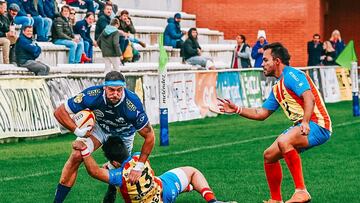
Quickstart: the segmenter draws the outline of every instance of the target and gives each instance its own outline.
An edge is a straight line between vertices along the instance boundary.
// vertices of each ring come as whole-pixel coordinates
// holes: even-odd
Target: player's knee
[[[268,149],[266,149],[263,153],[263,158],[265,162],[268,162],[272,160],[272,154],[270,150]]]
[[[70,156],[70,158],[71,162],[76,163],[82,162],[82,157],[80,151],[76,150],[73,150]]]
[[[286,151],[290,145],[288,141],[289,140],[281,139],[282,138],[278,139],[277,143],[280,150],[282,152]]]

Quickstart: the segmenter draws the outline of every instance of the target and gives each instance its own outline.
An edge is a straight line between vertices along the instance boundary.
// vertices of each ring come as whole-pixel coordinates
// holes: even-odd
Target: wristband
[[[77,127],[74,131],[74,134],[78,137],[83,137],[84,135],[83,131]]]
[[[138,171],[143,171],[145,165],[143,164],[145,163],[139,162],[138,161],[136,165],[133,169],[133,170]]]
[[[87,146],[81,150],[81,155],[82,157],[86,157],[90,155],[90,151]]]
[[[241,114],[243,110],[243,107],[238,107],[237,105],[236,114],[242,115]]]

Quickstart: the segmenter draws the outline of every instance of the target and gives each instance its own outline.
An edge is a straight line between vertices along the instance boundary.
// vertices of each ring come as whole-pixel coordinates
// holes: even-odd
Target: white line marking
[[[179,151],[171,153],[161,153],[149,156],[152,158],[163,157],[184,154],[203,150],[212,149],[230,146],[247,143],[255,141],[263,140],[277,137],[279,135],[271,135],[269,136],[259,137],[235,142],[219,144],[215,145],[209,146],[200,147],[186,150]],[[36,177],[48,175],[62,172],[60,170],[58,171],[52,171],[40,172],[28,175],[22,176],[18,176],[6,177],[0,178],[0,182],[12,181],[13,180],[23,179],[31,177]],[[360,123],[360,120],[355,120],[357,121],[346,122],[335,125],[333,125],[333,128],[337,127],[341,127],[353,124]]]

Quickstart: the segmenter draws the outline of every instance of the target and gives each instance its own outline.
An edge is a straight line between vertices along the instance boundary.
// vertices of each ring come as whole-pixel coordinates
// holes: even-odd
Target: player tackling
[[[123,140],[129,153],[131,152],[136,130],[144,138],[144,142],[142,146],[141,153],[135,165],[129,173],[129,182],[133,184],[137,183],[144,169],[144,165],[153,148],[155,140],[154,132],[149,122],[140,100],[136,94],[125,88],[126,85],[124,76],[120,72],[112,71],[105,75],[105,81],[103,85],[90,87],[84,90],[76,96],[69,99],[63,104],[56,109],[54,114],[59,123],[71,131],[78,137],[86,139],[87,146],[90,152],[98,149],[110,136],[117,136]],[[63,202],[75,182],[77,175],[77,171],[82,161],[81,155],[78,150],[73,150],[69,158],[63,168],[59,184],[58,184],[54,200],[55,203]],[[78,128],[74,122],[70,115],[85,109],[90,109],[96,116],[96,122],[94,127],[91,131],[89,128]],[[116,188],[109,185],[109,190],[103,202],[115,202]]]
[[[282,171],[279,159],[284,159],[293,179],[295,187],[295,192],[291,198],[285,203],[297,203],[310,202],[311,197],[306,188],[303,175],[301,159],[299,153],[316,146],[323,144],[330,138],[332,129],[330,118],[320,94],[314,85],[310,77],[301,71],[289,66],[290,56],[287,49],[280,43],[272,43],[264,47],[263,68],[265,76],[273,76],[277,78],[277,82],[273,87],[269,96],[261,108],[249,108],[239,107],[229,100],[219,99],[219,107],[221,112],[228,113],[236,113],[247,118],[257,120],[263,120],[267,118],[276,110],[281,107],[288,118],[295,124],[283,132],[264,152],[264,167],[267,180],[270,191],[271,199],[263,202],[267,203],[278,203],[283,202],[281,191]]]

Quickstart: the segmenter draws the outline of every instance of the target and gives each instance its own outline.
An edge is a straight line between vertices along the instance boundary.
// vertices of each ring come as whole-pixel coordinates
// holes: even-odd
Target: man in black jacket
[[[2,46],[3,58],[3,63],[5,64],[9,64],[9,57],[11,41],[10,38],[15,37],[15,32],[10,31],[10,23],[9,19],[5,16],[5,13],[7,9],[7,3],[4,1],[0,1],[0,46]]]
[[[196,28],[190,28],[188,32],[188,38],[184,43],[181,51],[184,61],[192,65],[199,65],[204,68],[209,69],[215,69],[214,63],[213,63],[212,59],[211,59],[207,57],[201,56],[202,51],[197,38],[198,34]]]
[[[41,53],[41,48],[34,42],[32,38],[33,36],[33,27],[31,26],[24,26],[21,34],[16,43],[16,58],[18,66],[25,67],[30,71],[35,73],[35,75],[48,75],[50,68],[49,66],[39,61],[35,61]]]
[[[321,61],[320,58],[322,54],[323,50],[323,46],[320,40],[320,35],[318,34],[314,34],[313,36],[313,40],[308,42],[307,46],[308,60],[308,66],[315,66],[320,65]]]
[[[96,23],[95,34],[95,40],[97,40],[102,32],[104,30],[106,26],[110,24],[110,22],[111,18],[110,18],[112,11],[112,5],[108,4],[105,4],[103,13],[98,15],[98,19]]]

